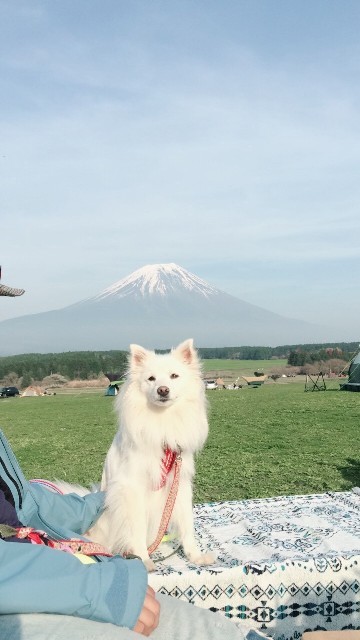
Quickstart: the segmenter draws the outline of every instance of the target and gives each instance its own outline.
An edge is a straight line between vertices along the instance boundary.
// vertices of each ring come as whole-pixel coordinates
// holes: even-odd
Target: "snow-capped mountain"
[[[128,276],[108,287],[94,298],[94,300],[101,300],[113,296],[120,298],[130,295],[146,297],[156,295],[165,296],[182,289],[207,297],[217,293],[216,289],[208,284],[203,280],[181,267],[173,263],[163,264],[148,265],[137,270]]]
[[[137,343],[149,348],[165,349],[175,345],[187,338],[192,337],[198,347],[255,345],[270,346],[321,341],[323,334],[319,329],[305,322],[289,319],[248,303],[221,291],[178,265],[171,263],[144,266],[90,298],[59,310],[24,316],[0,322],[0,355],[35,352],[39,353],[88,350],[128,349],[129,343]]]

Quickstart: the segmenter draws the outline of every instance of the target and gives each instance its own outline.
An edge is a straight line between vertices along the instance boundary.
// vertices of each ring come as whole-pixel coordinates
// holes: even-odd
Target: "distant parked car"
[[[218,386],[215,380],[205,380],[205,388],[208,390],[215,390],[219,387]]]
[[[8,386],[10,387],[0,387],[0,397],[12,397],[19,396],[20,394],[19,390],[17,388],[13,386]]]

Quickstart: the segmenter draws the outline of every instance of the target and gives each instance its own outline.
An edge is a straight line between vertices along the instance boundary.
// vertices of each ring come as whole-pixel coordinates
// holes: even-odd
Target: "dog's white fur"
[[[158,489],[162,472],[162,459],[166,448],[181,452],[182,463],[178,493],[170,520],[170,530],[174,531],[188,559],[197,564],[209,564],[214,561],[212,554],[200,552],[194,537],[192,491],[192,482],[195,470],[193,457],[204,445],[208,432],[205,391],[198,356],[190,338],[166,354],[157,354],[138,345],[131,344],[127,379],[115,401],[119,419],[119,426],[105,461],[100,489],[106,492],[106,509],[89,533],[92,539],[103,544],[114,553],[131,553],[141,557],[149,571],[156,568],[147,551],[156,538],[163,511],[172,483],[174,471],[169,472],[164,488]]]

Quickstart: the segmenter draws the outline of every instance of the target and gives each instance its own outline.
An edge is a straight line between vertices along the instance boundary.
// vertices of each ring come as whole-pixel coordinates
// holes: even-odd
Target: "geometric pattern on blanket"
[[[360,491],[356,488],[351,491],[297,496],[282,496],[273,498],[222,502],[198,505],[194,507],[196,537],[203,551],[209,549],[215,553],[216,561],[212,566],[199,567],[188,562],[175,542],[163,544],[153,556],[157,564],[157,571],[149,575],[149,583],[158,591],[218,612],[236,621],[257,629],[278,640],[295,640],[301,637],[304,631],[319,630],[360,629]]]

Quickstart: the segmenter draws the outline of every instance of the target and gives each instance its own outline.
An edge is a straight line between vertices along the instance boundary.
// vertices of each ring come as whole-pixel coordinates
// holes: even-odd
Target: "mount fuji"
[[[287,318],[241,300],[217,289],[195,275],[174,263],[145,266],[116,282],[95,296],[61,309],[18,317],[0,322],[0,355],[13,355],[21,353],[40,353],[87,350],[127,350],[130,343],[138,343],[147,348],[167,349],[192,336],[197,347],[243,346],[270,346],[316,342],[321,336],[320,328],[305,322]]]

